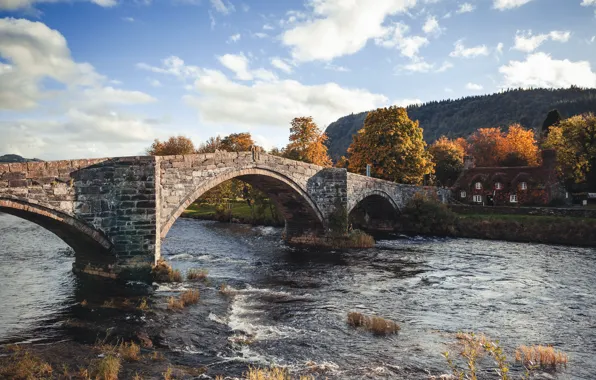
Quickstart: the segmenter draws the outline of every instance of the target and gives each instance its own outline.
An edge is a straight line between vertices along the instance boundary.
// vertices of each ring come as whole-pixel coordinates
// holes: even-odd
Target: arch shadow
[[[353,228],[371,231],[392,231],[396,228],[396,223],[401,213],[401,210],[391,196],[382,191],[376,190],[371,190],[363,195],[352,207],[349,211],[348,215],[349,221]]]
[[[67,214],[41,205],[13,198],[0,197],[0,212],[13,215],[22,219],[27,220],[36,224],[55,234],[75,251],[80,259],[81,256],[92,258],[94,262],[99,262],[103,261],[110,262],[114,258],[109,255],[113,248],[113,244],[102,232]]]
[[[272,170],[260,168],[249,168],[236,170],[221,174],[206,182],[202,183],[189,194],[184,199],[175,210],[170,213],[162,223],[160,237],[164,239],[174,223],[186,209],[206,192],[226,181],[233,179],[238,179],[251,185],[269,196],[286,221],[286,234],[299,233],[306,231],[313,231],[324,230],[325,220],[320,210],[307,193],[296,183],[288,177]]]

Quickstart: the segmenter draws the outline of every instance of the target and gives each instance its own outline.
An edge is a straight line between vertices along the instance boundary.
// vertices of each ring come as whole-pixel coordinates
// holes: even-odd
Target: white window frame
[[[527,182],[520,182],[520,189],[523,190],[527,190]]]
[[[478,203],[482,203],[482,195],[473,195],[473,202]]]
[[[480,190],[482,189],[482,183],[480,182],[476,182],[475,185],[475,189]]]
[[[503,183],[499,182],[496,182],[495,185],[495,189],[498,190],[502,190],[504,186],[503,187]]]
[[[460,190],[460,197],[462,198],[466,198],[466,191],[462,190],[461,192]]]
[[[510,194],[510,203],[518,203],[517,194]]]

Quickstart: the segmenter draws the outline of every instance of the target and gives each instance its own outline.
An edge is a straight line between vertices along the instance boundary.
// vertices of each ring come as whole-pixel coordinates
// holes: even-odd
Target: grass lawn
[[[214,204],[202,203],[193,203],[184,211],[183,216],[191,217],[199,219],[217,219],[216,207]],[[237,201],[235,202],[231,202],[231,214],[232,218],[237,219],[243,222],[250,223],[252,220],[251,209],[245,201]],[[258,224],[275,224],[274,220],[271,216],[271,211],[267,209],[263,218],[254,221]]]

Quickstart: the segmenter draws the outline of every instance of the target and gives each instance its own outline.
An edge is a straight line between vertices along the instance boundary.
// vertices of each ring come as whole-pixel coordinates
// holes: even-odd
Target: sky
[[[311,115],[321,129],[344,115],[391,105],[402,105],[497,92],[507,88],[527,87],[596,87],[596,0],[0,0],[0,155],[11,153],[48,160],[142,155],[156,137],[162,140],[174,135],[188,135],[197,145],[210,137],[248,131],[260,146],[281,148],[287,143],[291,118]]]

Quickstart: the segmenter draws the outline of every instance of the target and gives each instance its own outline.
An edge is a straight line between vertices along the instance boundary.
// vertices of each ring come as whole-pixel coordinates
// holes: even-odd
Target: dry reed
[[[367,316],[361,313],[355,312],[349,312],[347,321],[349,325],[357,328],[362,327],[366,329],[376,335],[382,335],[395,334],[400,330],[400,326],[396,323],[390,320],[386,319],[376,316]]]
[[[206,280],[208,273],[208,271],[204,269],[198,269],[192,268],[187,271],[187,280],[192,281],[202,281]]]
[[[555,350],[552,346],[545,346],[539,345],[527,346],[523,345],[518,347],[515,353],[516,361],[521,362],[526,365],[538,365],[541,367],[555,367],[558,365],[562,365],[566,366],[568,362],[568,355],[560,351]]]

